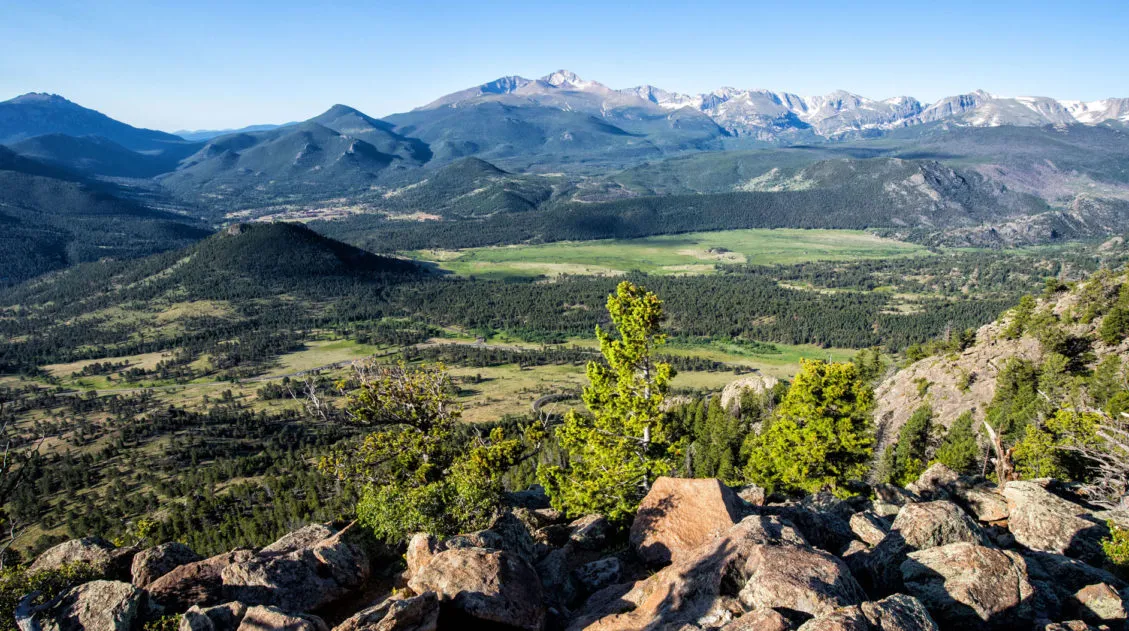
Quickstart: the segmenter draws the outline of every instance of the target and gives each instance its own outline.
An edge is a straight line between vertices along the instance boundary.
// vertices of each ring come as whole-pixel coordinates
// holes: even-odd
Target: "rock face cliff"
[[[981,327],[975,334],[975,342],[959,352],[943,352],[920,360],[902,368],[882,381],[876,389],[875,421],[878,428],[877,454],[896,440],[900,429],[918,407],[927,404],[932,407],[935,421],[947,429],[962,413],[971,412],[977,424],[984,419],[985,412],[996,393],[997,377],[1012,359],[1021,359],[1040,365],[1053,353],[1069,353],[1071,362],[1079,363],[1077,372],[1088,372],[1109,356],[1123,357],[1129,350],[1129,343],[1123,340],[1112,345],[1102,340],[1102,326],[1128,277],[1100,274],[1087,282],[1038,298],[1026,319],[1029,323],[1021,327],[1014,326],[1018,308],[1003,314],[998,321]]]
[[[1010,482],[1001,488],[935,466],[906,489],[875,487],[875,498],[844,501],[823,494],[781,503],[750,505],[717,480],[658,479],[627,536],[596,514],[570,522],[534,493],[524,493],[521,504],[500,513],[488,529],[443,539],[420,533],[402,550],[378,547],[354,526],[309,525],[260,550],[238,550],[204,560],[177,543],[144,550],[114,548],[99,540],[75,540],[48,551],[36,563],[42,569],[94,559],[102,577],[69,589],[46,606],[21,610],[23,628],[114,630],[139,629],[148,622],[172,615],[182,630],[419,631],[476,629],[661,630],[796,630],[925,631],[939,629],[1125,629],[1129,585],[1104,569],[1099,545],[1111,522],[1129,527],[1129,514],[1091,511],[1050,481]]]

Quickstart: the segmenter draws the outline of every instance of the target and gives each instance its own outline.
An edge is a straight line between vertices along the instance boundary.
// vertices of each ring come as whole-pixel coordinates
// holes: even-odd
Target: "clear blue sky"
[[[0,0],[0,101],[28,91],[54,92],[135,125],[164,129],[230,127],[307,118],[340,101],[377,116],[407,110],[450,92],[512,73],[535,78],[562,67],[617,88],[647,83],[682,92],[705,92],[724,85],[818,94],[841,88],[875,98],[907,94],[927,101],[980,88],[1004,95],[1038,95],[1089,100],[1129,94],[1129,0],[1068,2],[957,0],[942,2],[773,1],[620,3],[600,0],[496,2],[320,2],[281,0],[269,2]]]

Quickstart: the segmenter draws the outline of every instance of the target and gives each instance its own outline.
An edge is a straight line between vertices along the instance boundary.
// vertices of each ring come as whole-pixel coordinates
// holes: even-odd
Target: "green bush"
[[[1103,550],[1112,569],[1123,577],[1129,580],[1129,529],[1120,528],[1112,522],[1107,522],[1111,535],[1102,541]]]

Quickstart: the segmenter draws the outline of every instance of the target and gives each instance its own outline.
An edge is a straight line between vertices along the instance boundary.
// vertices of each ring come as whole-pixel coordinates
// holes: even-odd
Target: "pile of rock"
[[[419,533],[408,543],[397,588],[375,588],[381,575],[403,563],[397,556],[378,553],[355,527],[307,526],[260,550],[238,550],[204,560],[181,544],[167,544],[139,552],[118,550],[99,540],[74,540],[46,552],[35,564],[45,568],[80,559],[97,565],[105,578],[76,587],[33,619],[43,629],[129,629],[160,615],[180,614],[180,629],[221,631],[274,629],[319,630],[362,631],[424,631],[440,629],[696,630],[905,631],[940,629],[1126,629],[1128,585],[1102,567],[1101,543],[1109,520],[1129,522],[1124,515],[1094,510],[1045,482],[1011,482],[1000,488],[934,467],[907,488],[876,487],[873,499],[840,500],[824,494],[782,503],[766,503],[759,489],[733,490],[718,481],[660,478],[644,500],[629,533],[618,533],[598,514],[571,521],[531,496],[483,530],[442,539]]]

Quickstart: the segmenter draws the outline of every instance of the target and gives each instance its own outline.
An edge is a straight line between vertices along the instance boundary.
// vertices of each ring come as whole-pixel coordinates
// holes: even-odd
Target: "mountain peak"
[[[22,104],[26,105],[35,104],[74,105],[72,102],[61,96],[56,94],[41,92],[30,92],[11,99],[6,103],[15,104]]]
[[[590,81],[585,81],[576,74],[568,70],[562,69],[541,78],[545,83],[558,88],[569,88],[581,90],[593,86],[599,85],[598,83]]]

